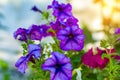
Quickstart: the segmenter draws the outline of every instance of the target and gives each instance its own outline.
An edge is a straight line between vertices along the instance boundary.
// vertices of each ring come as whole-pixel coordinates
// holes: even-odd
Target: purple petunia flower
[[[72,11],[71,13],[72,9],[72,6],[69,4],[62,4],[64,3],[59,4],[58,1],[54,0],[53,0],[52,5],[50,5],[49,4],[48,9],[51,8],[53,8],[53,15],[58,18],[61,19],[62,19],[72,16]]]
[[[27,41],[27,37],[28,33],[27,35],[27,29],[23,28],[18,28],[17,31],[14,32],[14,38],[19,40],[22,41]]]
[[[17,68],[19,72],[24,73],[25,73],[26,68],[27,70],[28,65],[27,65],[30,60],[31,62],[31,58],[35,57],[34,58],[34,59],[38,59],[41,55],[41,49],[40,45],[33,44],[29,44],[28,47],[28,54],[25,56],[20,57],[16,63],[15,65]]]
[[[102,59],[102,54],[106,53],[106,51],[104,50],[100,50],[102,49],[97,48],[97,52],[98,53],[94,54],[92,47],[87,53],[82,56],[82,61],[83,63],[91,68],[97,68],[97,67],[101,69],[102,69],[106,66],[109,61],[109,59],[107,58]],[[110,53],[113,53],[114,51],[114,49],[110,50],[107,51]],[[111,51],[112,52],[110,52],[110,51]]]
[[[19,72],[24,73],[26,72],[24,71],[28,68],[27,64],[29,60],[28,56],[24,56],[20,57],[18,61],[17,61],[15,65],[17,68]]]
[[[120,34],[120,28],[116,28],[114,34]]]
[[[70,50],[74,50],[78,51],[82,49],[84,46],[84,37],[85,37],[83,33],[83,30],[81,29],[77,26],[72,26],[70,27],[66,27],[66,28],[61,30],[58,32],[57,37],[60,41],[60,47],[61,49],[66,51]]]
[[[44,24],[42,25],[33,25],[28,29],[22,28],[18,28],[17,31],[14,32],[14,38],[20,40],[21,41],[25,41],[25,43],[28,39],[33,40],[41,40],[43,37],[50,36],[50,33],[48,31],[50,27]]]
[[[50,72],[50,80],[71,80],[72,76],[72,65],[70,63],[70,59],[65,56],[65,55],[58,52],[53,52],[52,55],[52,57],[48,58],[42,66],[42,69],[45,70],[49,70]]]
[[[31,40],[41,40],[43,36],[44,37],[45,37],[49,35],[47,31],[49,28],[47,25],[33,25],[29,28],[28,33]]]
[[[50,25],[53,30],[57,33],[58,32],[62,29],[66,28],[67,26],[71,27],[72,26],[78,26],[77,22],[79,21],[75,18],[73,17],[69,17],[71,18],[64,19],[64,21],[59,20],[58,18],[56,21],[57,22],[51,22]]]
[[[79,20],[74,17],[70,17],[69,19],[68,17],[65,23],[67,26],[71,26],[78,25],[77,23],[78,21]]]
[[[29,55],[35,56],[33,57],[36,59],[38,59],[41,55],[41,51],[40,53],[41,49],[41,46],[39,45],[33,44],[29,44],[28,47],[28,51]]]
[[[61,21],[57,20],[55,21],[57,22],[51,22],[50,25],[53,30],[57,33],[58,32],[62,29],[66,27],[65,23]]]

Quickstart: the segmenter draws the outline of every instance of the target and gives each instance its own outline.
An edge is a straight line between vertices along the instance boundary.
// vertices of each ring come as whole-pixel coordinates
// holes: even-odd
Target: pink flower
[[[100,50],[102,49],[97,48],[97,52],[98,53],[94,54],[92,47],[87,53],[82,56],[82,61],[83,63],[91,68],[98,68],[102,69],[106,66],[109,61],[109,59],[107,58],[102,59],[102,54],[107,52],[104,50]],[[110,51],[113,52],[115,50]],[[109,51],[111,50],[107,50]]]

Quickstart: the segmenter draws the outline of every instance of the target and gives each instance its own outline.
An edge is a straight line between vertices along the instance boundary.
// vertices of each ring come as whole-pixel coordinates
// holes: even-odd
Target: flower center
[[[60,10],[58,11],[62,11],[63,10],[62,7],[57,8]]]
[[[73,38],[75,36],[73,34],[69,34],[68,36],[69,38]]]
[[[57,63],[55,66],[56,69],[59,69],[60,67],[59,63],[58,65]]]

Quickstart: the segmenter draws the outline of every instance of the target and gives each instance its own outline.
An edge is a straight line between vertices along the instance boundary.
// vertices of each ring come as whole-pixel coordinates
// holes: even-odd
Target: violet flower
[[[63,20],[65,21],[62,21],[58,19],[57,18],[56,22],[51,22],[50,25],[53,30],[57,33],[58,32],[62,29],[66,28],[67,26],[71,27],[72,26],[78,26],[77,22],[79,21],[77,19],[73,17],[69,17],[69,18]]]
[[[27,35],[27,29],[23,28],[18,28],[14,33],[14,38],[17,39],[21,41],[27,41],[27,37],[28,33]]]
[[[48,9],[52,8],[53,10],[53,15],[59,19],[62,19],[67,18],[71,16],[72,16],[72,7],[69,3],[67,4],[62,4],[64,3],[59,4],[58,1],[54,0],[53,0],[52,5],[50,5],[49,4]]]
[[[45,70],[49,70],[50,72],[50,80],[71,80],[72,76],[72,65],[70,63],[70,58],[67,58],[65,55],[58,52],[52,52],[52,57],[48,58],[42,66],[42,69]]]
[[[61,49],[66,51],[73,50],[78,51],[83,49],[84,45],[84,39],[85,37],[83,33],[83,30],[81,29],[77,26],[70,26],[72,27],[67,27],[63,29],[58,32],[57,37],[60,41],[60,47]]]
[[[45,37],[49,35],[47,32],[47,30],[50,28],[48,26],[44,25],[33,25],[29,28],[28,33],[31,40],[41,40],[43,36],[44,37]]]
[[[39,45],[33,44],[29,44],[28,47],[28,53],[30,56],[34,56],[35,59],[38,59],[41,55],[41,46]]]
[[[34,57],[34,59],[38,59],[41,55],[41,49],[40,45],[33,44],[29,44],[28,47],[28,54],[25,56],[20,57],[17,61],[15,65],[19,72],[24,73],[25,73],[25,71],[28,67],[28,63],[31,59],[31,57]]]
[[[28,56],[23,56],[19,58],[16,63],[15,66],[18,70],[19,72],[24,73],[26,72],[24,71],[28,68],[27,64],[29,60]]]
[[[53,30],[57,33],[58,32],[62,29],[66,27],[65,23],[57,19],[56,22],[51,22],[50,25]]]
[[[69,26],[74,26],[77,25],[75,26],[79,25],[77,23],[78,21],[79,20],[74,17],[69,17],[71,18],[67,18],[65,22],[66,25]]]

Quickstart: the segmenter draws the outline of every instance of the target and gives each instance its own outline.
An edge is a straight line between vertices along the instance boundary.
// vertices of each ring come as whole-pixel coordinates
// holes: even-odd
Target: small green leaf
[[[26,45],[25,43],[21,45],[24,50],[27,50],[27,43]]]
[[[109,58],[109,55],[105,54],[102,54],[102,59],[107,58]]]
[[[10,75],[7,73],[5,73],[4,76],[4,80],[10,80]]]
[[[27,48],[27,43],[26,45],[25,43],[21,45],[23,49],[23,55],[26,55],[28,53]]]
[[[101,47],[105,48],[105,49],[109,47],[109,43],[105,40],[101,40],[100,45]]]
[[[4,61],[1,59],[0,60],[0,68],[3,68],[1,69],[5,71],[8,70],[8,63]]]
[[[44,12],[42,13],[43,19],[44,19],[48,20],[49,16],[49,12]]]

